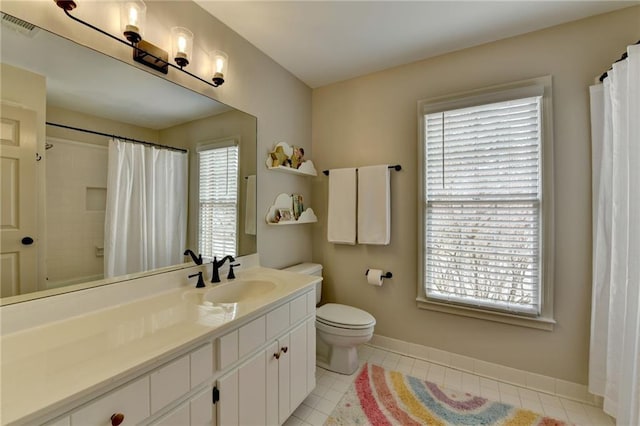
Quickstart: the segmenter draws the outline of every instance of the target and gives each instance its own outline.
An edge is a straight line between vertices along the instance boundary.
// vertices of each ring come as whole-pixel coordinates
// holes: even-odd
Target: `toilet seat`
[[[372,328],[376,323],[375,318],[367,312],[351,306],[329,303],[317,308],[316,313],[316,321],[327,326],[345,329],[360,330]]]

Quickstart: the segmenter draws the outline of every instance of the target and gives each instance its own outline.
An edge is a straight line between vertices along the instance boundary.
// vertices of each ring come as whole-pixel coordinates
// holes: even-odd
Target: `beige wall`
[[[124,136],[130,138],[153,142],[159,142],[159,131],[147,128],[100,117],[49,105],[46,112],[47,114],[46,119],[48,122],[86,129],[104,133]],[[46,126],[46,136],[100,145],[107,147],[109,138],[104,136],[87,133],[51,126]]]
[[[165,129],[160,132],[160,143],[167,145],[182,147],[189,150],[189,195],[197,194],[198,182],[198,160],[197,149],[199,144],[232,138],[237,139],[240,145],[238,199],[239,203],[238,216],[238,255],[257,253],[256,236],[245,234],[245,215],[246,183],[245,176],[256,174],[256,120],[253,116],[234,110],[224,113]],[[198,246],[198,216],[199,206],[198,197],[194,195],[189,197],[187,246],[195,250]]]
[[[353,305],[367,310],[378,319],[375,333],[578,383],[587,383],[590,308],[591,252],[590,143],[588,87],[626,48],[640,38],[640,7],[635,7],[496,42],[350,80],[314,90],[312,104],[312,141],[314,160],[320,169],[399,162],[404,170],[392,173],[392,233],[390,246],[344,246],[329,244],[326,240],[327,178],[314,179],[313,201],[321,219],[313,234],[313,260],[325,265],[324,299]],[[423,310],[416,307],[418,228],[417,100],[540,76],[553,75],[555,156],[555,313],[557,326],[550,332]],[[364,273],[370,267],[393,271],[393,279],[380,288],[366,285]]]
[[[258,120],[258,161],[260,165],[275,143],[282,141],[303,146],[311,159],[311,89],[244,39],[189,0],[164,1],[152,0],[148,2],[146,39],[170,51],[169,35],[171,26],[186,26],[194,32],[194,58],[188,70],[209,79],[208,63],[205,59],[206,52],[220,48],[230,54],[227,80],[222,87],[213,88],[173,69],[166,78],[255,116]],[[112,40],[71,20],[51,0],[21,1],[2,1],[0,6],[3,11],[136,66],[131,57],[131,49]],[[268,227],[264,220],[258,220],[258,249],[264,266],[280,267],[311,259],[311,230],[308,226]],[[271,172],[259,166],[257,170],[258,180],[257,212],[259,217],[264,215],[279,192],[301,193],[310,199],[311,183],[295,176]],[[115,34],[120,34],[118,2],[79,1],[74,14]]]

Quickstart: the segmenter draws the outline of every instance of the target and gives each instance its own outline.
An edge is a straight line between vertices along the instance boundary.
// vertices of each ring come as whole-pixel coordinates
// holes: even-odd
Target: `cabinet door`
[[[229,373],[222,377],[216,382],[220,393],[220,398],[217,404],[217,424],[221,426],[233,426],[239,424],[238,409],[239,409],[238,388],[238,370],[234,369]]]
[[[281,424],[279,413],[279,386],[278,382],[279,370],[279,352],[280,348],[277,341],[271,344],[265,351],[266,363],[266,425],[274,425]]]
[[[279,410],[279,423],[282,424],[288,418],[292,411],[290,404],[290,383],[291,377],[290,364],[290,356],[291,352],[290,341],[290,335],[288,334],[277,341],[278,343],[280,356],[278,360],[278,388]]]
[[[316,386],[315,374],[316,370],[316,337],[315,320],[315,316],[306,321],[307,331],[307,394],[311,393]]]
[[[190,413],[190,426],[213,426],[213,414],[212,393],[212,388],[207,388],[206,390],[192,398],[189,403]]]
[[[307,333],[307,327],[306,322],[304,322],[290,332],[290,343],[288,352],[290,365],[290,407],[291,411],[295,410],[302,402],[308,394],[307,385],[308,368]]]
[[[238,382],[239,416],[238,414],[239,424],[243,426],[262,425],[266,425],[266,373],[265,352],[261,351],[238,368]]]

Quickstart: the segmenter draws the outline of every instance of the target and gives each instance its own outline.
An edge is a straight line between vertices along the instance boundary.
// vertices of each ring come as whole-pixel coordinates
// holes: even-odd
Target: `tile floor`
[[[616,423],[599,408],[559,397],[496,381],[458,370],[395,353],[367,345],[362,345],[358,351],[361,366],[366,361],[380,365],[388,369],[394,370],[430,381],[454,390],[459,390],[527,409],[582,426],[612,426]],[[285,423],[285,426],[314,425],[322,425],[350,386],[356,375],[347,376],[316,368],[316,387],[312,393]]]

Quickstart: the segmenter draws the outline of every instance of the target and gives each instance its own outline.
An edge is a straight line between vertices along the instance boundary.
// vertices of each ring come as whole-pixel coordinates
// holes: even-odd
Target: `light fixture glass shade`
[[[182,27],[173,27],[171,30],[172,56],[177,64],[181,67],[187,66],[192,56],[193,40],[193,34],[189,29]]]
[[[224,83],[226,77],[228,64],[228,55],[224,52],[219,50],[215,50],[210,53],[210,58],[212,65],[212,69],[214,86],[218,86]]]
[[[120,15],[122,32],[129,41],[133,43],[137,43],[142,39],[146,18],[146,4],[141,0],[131,0],[122,2]]]

